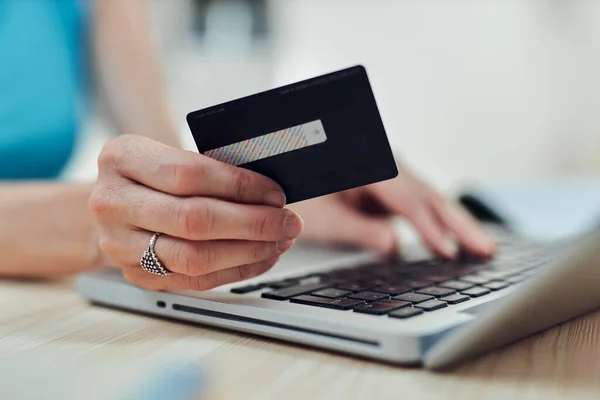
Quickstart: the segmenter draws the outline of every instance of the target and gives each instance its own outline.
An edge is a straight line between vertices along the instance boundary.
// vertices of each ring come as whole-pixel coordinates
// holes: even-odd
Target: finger
[[[168,276],[155,276],[139,268],[123,269],[123,275],[128,281],[149,290],[195,290],[200,291],[209,290],[219,286],[252,278],[260,275],[271,269],[280,258],[275,256],[274,258],[249,265],[245,265],[214,272],[206,275],[198,276],[188,276],[180,274],[175,274]]]
[[[487,256],[492,255],[495,250],[495,245],[493,240],[467,212],[458,205],[444,199],[437,199],[431,206],[438,218],[447,229],[455,235],[458,242],[468,250],[475,253]]]
[[[221,270],[243,265],[251,264],[269,259],[281,254],[290,248],[294,244],[293,240],[283,242],[249,241],[235,240],[193,241],[185,240],[161,234],[156,241],[154,249],[157,256],[165,267],[172,272],[190,276],[206,275]],[[113,244],[109,246],[104,245],[104,249],[118,265],[124,268],[140,268],[139,261],[142,254],[147,247],[152,233],[141,231],[128,231],[119,235],[112,235],[111,239]]]
[[[391,212],[402,216],[408,220],[415,228],[427,246],[433,251],[447,258],[452,258],[456,257],[457,251],[456,245],[446,233],[444,227],[437,222],[435,217],[428,208],[428,205],[421,200],[422,196],[415,194],[413,189],[409,188],[403,188],[399,183],[391,182],[387,185],[373,185],[369,187],[379,201],[383,203]]]
[[[125,135],[110,142],[105,146],[99,158],[99,171],[104,171],[116,169],[118,173],[132,180],[160,191],[180,196],[203,196],[220,198],[247,204],[262,204],[280,207],[285,206],[285,196],[282,188],[269,178],[254,172],[222,163],[197,153],[179,150],[147,138],[131,135]]]
[[[456,245],[446,233],[444,228],[436,221],[435,216],[424,204],[416,203],[404,216],[415,228],[427,246],[432,250],[442,256],[448,258],[455,258],[458,250]]]
[[[227,240],[215,241],[189,242],[167,237],[167,241],[161,236],[161,243],[155,246],[155,251],[168,269],[174,272],[190,276],[200,276],[235,267],[253,264],[267,260],[280,255],[293,245],[293,240],[282,242],[260,242]]]
[[[110,199],[106,205],[95,204],[95,213],[104,215],[108,218],[119,221],[119,225],[126,224],[152,232],[160,232],[179,238],[198,241],[203,240],[231,239],[280,242],[293,239],[299,235],[303,227],[303,222],[297,214],[290,210],[266,206],[238,204],[216,199],[199,197],[190,197],[180,198],[137,185],[131,186],[122,189],[121,197],[128,201]],[[108,208],[99,212],[97,208]]]
[[[328,236],[336,238],[336,242],[349,244],[380,252],[390,252],[396,249],[397,243],[394,229],[389,219],[370,217],[357,212],[349,207],[341,204],[333,217],[335,222],[331,224],[330,229],[334,229],[336,232],[329,232]]]

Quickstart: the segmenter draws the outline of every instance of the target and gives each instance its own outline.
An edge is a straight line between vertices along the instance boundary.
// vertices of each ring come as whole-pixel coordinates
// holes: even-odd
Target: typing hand
[[[475,254],[486,256],[492,255],[495,246],[492,240],[469,214],[458,205],[441,196],[422,181],[403,168],[399,167],[399,176],[395,179],[299,203],[291,206],[305,221],[304,237],[309,240],[338,245],[354,245],[381,252],[390,252],[396,249],[397,242],[390,216],[401,216],[412,224],[430,249],[443,257],[452,258],[456,255],[459,246]]]

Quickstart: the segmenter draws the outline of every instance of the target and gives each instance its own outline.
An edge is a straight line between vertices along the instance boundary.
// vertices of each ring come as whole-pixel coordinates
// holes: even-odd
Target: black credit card
[[[360,65],[189,113],[186,119],[200,153],[223,162],[251,170],[271,178],[284,189],[288,204],[385,180],[397,177],[398,171],[365,69]]]

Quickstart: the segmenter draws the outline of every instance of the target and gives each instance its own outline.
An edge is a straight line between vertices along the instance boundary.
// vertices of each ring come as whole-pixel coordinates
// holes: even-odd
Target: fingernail
[[[445,238],[444,242],[442,245],[442,250],[447,257],[451,258],[455,258],[457,254],[458,250],[458,248],[455,242],[449,238]]]
[[[285,221],[284,233],[287,239],[292,239],[297,237],[301,233],[303,226],[303,222],[299,216],[293,212],[289,211],[289,215]]]
[[[287,240],[289,241],[277,242],[278,253],[282,253],[291,248],[294,243],[294,240]]]
[[[278,190],[270,190],[265,196],[264,200],[267,205],[269,205],[280,208],[284,206],[286,202],[286,198],[284,193],[282,191]]]

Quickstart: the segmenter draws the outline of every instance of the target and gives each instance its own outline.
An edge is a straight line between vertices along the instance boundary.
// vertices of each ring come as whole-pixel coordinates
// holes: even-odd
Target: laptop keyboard
[[[489,260],[479,260],[463,257],[455,261],[434,259],[412,262],[397,260],[386,260],[348,268],[332,270],[300,277],[237,287],[232,289],[233,293],[244,294],[262,290],[261,297],[275,301],[288,301],[293,303],[388,317],[406,319],[469,301],[509,287],[524,281],[534,273],[536,269],[545,264],[557,253],[558,245],[529,242],[505,236],[499,243],[496,256]]]

